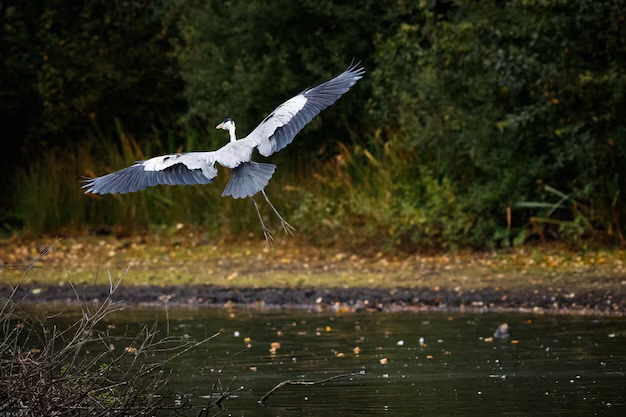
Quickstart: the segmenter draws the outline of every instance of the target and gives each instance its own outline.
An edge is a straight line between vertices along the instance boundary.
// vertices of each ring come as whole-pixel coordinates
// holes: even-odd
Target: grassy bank
[[[382,288],[419,287],[477,290],[488,287],[509,290],[555,289],[561,292],[610,291],[617,296],[626,294],[626,250],[602,250],[570,251],[560,245],[535,246],[489,252],[463,252],[441,255],[409,255],[393,256],[382,253],[359,254],[326,249],[304,244],[299,238],[279,239],[272,250],[259,241],[215,242],[185,226],[168,236],[155,235],[120,239],[87,237],[62,239],[55,244],[50,252],[26,278],[27,282],[55,285],[108,283],[107,271],[115,277],[130,269],[125,278],[125,285],[193,285],[210,284],[231,287],[343,288],[360,287]],[[23,273],[22,265],[27,264],[55,240],[49,237],[29,240],[4,240],[0,245],[3,281],[16,283]]]

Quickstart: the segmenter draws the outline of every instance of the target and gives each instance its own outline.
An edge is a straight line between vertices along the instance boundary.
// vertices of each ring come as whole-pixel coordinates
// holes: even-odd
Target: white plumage
[[[352,64],[348,69],[336,77],[316,87],[304,91],[280,105],[271,113],[245,138],[237,140],[235,134],[235,123],[230,119],[226,119],[216,127],[229,131],[230,142],[213,152],[193,152],[159,156],[143,161],[139,161],[130,167],[99,177],[87,180],[84,186],[86,193],[102,194],[135,192],[157,184],[171,185],[209,184],[218,174],[215,163],[231,169],[231,178],[222,195],[237,198],[251,197],[261,191],[280,219],[286,232],[290,232],[292,228],[282,218],[271,204],[264,191],[275,170],[275,165],[252,162],[252,154],[255,148],[264,156],[268,156],[283,149],[291,142],[299,131],[324,109],[331,105],[354,85],[364,74],[364,69]],[[268,242],[271,238],[259,213],[259,217]]]

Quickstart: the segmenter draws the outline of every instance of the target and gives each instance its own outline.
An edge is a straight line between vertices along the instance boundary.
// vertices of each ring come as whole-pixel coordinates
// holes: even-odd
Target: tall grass
[[[255,230],[256,214],[248,208],[250,202],[221,198],[221,193],[228,179],[227,171],[222,171],[213,184],[205,186],[165,186],[153,187],[137,193],[109,195],[102,196],[84,193],[82,180],[88,177],[100,176],[128,166],[138,160],[164,153],[211,149],[217,147],[210,144],[213,138],[189,134],[183,147],[174,141],[157,138],[142,141],[142,145],[119,126],[117,138],[91,138],[77,145],[73,149],[57,150],[41,155],[34,164],[17,173],[16,187],[17,215],[26,227],[36,233],[55,233],[68,229],[77,229],[109,227],[116,233],[145,232],[158,225],[173,225],[180,223],[200,225],[216,233],[237,234],[247,230]]]
[[[467,240],[473,220],[455,194],[453,187],[446,179],[436,178],[415,152],[404,149],[401,141],[382,141],[379,131],[367,141],[367,146],[337,144],[333,158],[320,161],[300,155],[297,162],[282,161],[267,190],[274,203],[296,228],[300,237],[320,244],[359,247],[369,246],[384,249],[425,247],[438,248],[453,246]],[[110,228],[117,234],[145,232],[156,226],[173,226],[180,223],[202,226],[210,235],[226,237],[248,236],[252,233],[262,237],[256,215],[249,201],[220,197],[229,178],[226,170],[221,171],[213,184],[202,186],[161,186],[125,195],[84,195],[80,178],[99,176],[127,166],[149,156],[174,152],[214,149],[224,143],[224,137],[189,133],[183,147],[169,138],[138,141],[118,126],[116,140],[104,138],[88,140],[71,150],[51,152],[42,156],[39,163],[18,173],[17,200],[21,219],[28,228],[37,233],[55,233],[67,228],[75,230]],[[269,226],[278,232],[280,228],[270,210],[262,206],[262,212]]]
[[[346,146],[338,144],[338,153],[333,161],[319,165],[311,175],[314,180],[306,190],[301,193],[300,202],[294,211],[293,217],[298,225],[302,225],[309,236],[324,244],[337,244],[345,246],[412,250],[416,248],[439,248],[453,246],[467,240],[471,221],[463,210],[463,204],[458,200],[450,183],[444,179],[439,179],[420,163],[420,155],[404,149],[401,141],[383,141],[378,131],[368,142],[367,146],[361,145]]]
[[[329,157],[322,158],[306,153],[297,153],[292,159],[288,149],[273,159],[278,169],[267,190],[274,204],[297,230],[298,238],[322,245],[390,250],[439,249],[491,245],[517,234],[516,244],[522,243],[538,226],[530,220],[513,231],[506,224],[495,224],[493,218],[476,210],[473,194],[462,190],[447,177],[436,172],[436,162],[424,159],[415,148],[407,149],[404,140],[388,136],[383,141],[381,132],[374,132],[369,138],[347,145],[338,142],[334,149],[324,151]],[[139,141],[117,124],[115,138],[97,136],[78,144],[72,149],[52,151],[39,156],[34,163],[17,174],[16,189],[17,213],[27,229],[37,233],[63,233],[68,230],[98,231],[103,229],[121,235],[173,228],[180,223],[199,226],[214,238],[263,237],[251,201],[220,197],[229,179],[229,170],[223,168],[213,184],[202,186],[160,186],[124,195],[85,195],[81,187],[83,178],[104,175],[151,156],[167,153],[213,149],[220,147],[227,139],[220,132],[188,132],[182,140],[170,132]],[[257,199],[266,223],[278,234],[281,230],[276,218],[262,199]]]

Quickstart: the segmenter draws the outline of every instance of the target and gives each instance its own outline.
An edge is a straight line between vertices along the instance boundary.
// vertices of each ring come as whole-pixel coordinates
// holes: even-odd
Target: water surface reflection
[[[175,392],[195,392],[193,402],[200,405],[210,393],[215,375],[224,366],[219,378],[226,386],[236,376],[232,388],[243,387],[236,397],[225,402],[224,415],[242,416],[395,415],[434,415],[438,416],[493,415],[615,415],[624,409],[626,346],[624,342],[626,319],[617,317],[562,316],[501,313],[480,314],[442,313],[350,313],[208,309],[169,309],[169,333],[199,339],[221,332],[206,348],[195,350],[175,363],[171,387]],[[163,310],[130,309],[110,317],[120,331],[130,331],[140,323],[152,323],[158,317],[162,333],[166,331],[166,316]],[[269,399],[266,408],[256,402],[278,382],[288,379],[320,380],[333,375],[361,371],[366,375],[313,386],[285,386]],[[496,327],[506,321],[513,332],[511,338],[490,340]]]

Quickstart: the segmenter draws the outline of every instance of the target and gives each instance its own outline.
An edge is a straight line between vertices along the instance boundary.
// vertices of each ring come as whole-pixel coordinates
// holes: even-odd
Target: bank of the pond
[[[593,291],[576,293],[553,290],[525,290],[510,291],[489,287],[478,290],[464,291],[460,289],[430,288],[329,288],[325,289],[301,288],[230,288],[206,285],[200,286],[157,286],[153,285],[127,286],[121,285],[115,293],[114,300],[129,305],[162,306],[166,303],[171,306],[210,306],[268,308],[300,308],[324,310],[353,311],[439,310],[446,311],[466,310],[483,311],[528,311],[536,313],[554,312],[558,313],[623,315],[625,311],[622,295],[617,296],[609,291]],[[108,296],[109,287],[104,285],[56,286],[42,286],[34,283],[19,286],[13,297],[24,302],[74,304],[88,302],[100,302]],[[0,291],[0,298],[8,298],[11,294],[11,287],[5,286]]]
[[[626,314],[626,251],[619,249],[572,250],[559,245],[531,246],[496,251],[429,254],[358,253],[313,247],[296,238],[279,240],[273,249],[258,241],[214,244],[204,237],[183,229],[170,236],[134,237],[122,239],[95,237],[16,239],[0,241],[0,297],[7,298],[13,287],[20,283],[14,298],[30,302],[76,303],[78,294],[83,301],[104,300],[109,290],[109,276],[114,280],[124,276],[115,299],[133,305],[149,305],[240,306],[263,308],[297,307],[302,308],[385,311],[430,309],[519,310],[523,311],[604,314]],[[51,250],[28,270],[34,258],[51,245]]]

